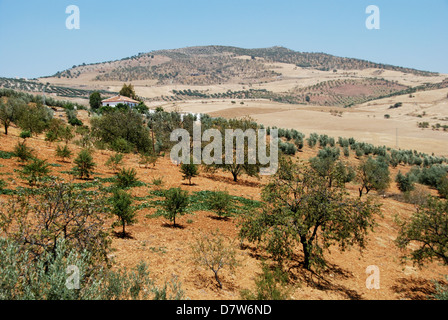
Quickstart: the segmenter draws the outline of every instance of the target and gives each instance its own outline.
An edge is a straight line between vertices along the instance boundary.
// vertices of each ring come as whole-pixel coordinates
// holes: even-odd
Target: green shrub
[[[62,161],[65,161],[66,158],[70,158],[72,155],[72,153],[66,144],[62,148],[59,144],[56,149],[56,156],[62,159]]]
[[[232,207],[233,203],[232,196],[226,191],[217,191],[212,193],[211,192],[208,202],[210,209],[217,213],[219,217],[226,217],[230,216],[230,211]]]
[[[404,176],[400,171],[397,175],[395,180],[397,184],[400,191],[402,192],[406,192],[413,191],[415,188],[415,178],[413,174],[408,173]]]
[[[76,165],[73,170],[74,174],[80,178],[81,179],[89,179],[90,177],[93,173],[96,166],[97,165],[93,162],[93,158],[90,151],[86,149],[83,149],[78,155],[78,157],[73,161]]]
[[[287,300],[289,296],[291,289],[287,286],[288,280],[288,275],[281,268],[277,266],[272,269],[267,265],[263,262],[262,269],[262,274],[259,275],[255,281],[256,287],[254,293],[247,289],[241,291],[241,295],[242,299],[247,300],[260,300],[264,301],[273,300]]]
[[[21,141],[23,142],[18,142],[14,149],[14,152],[15,156],[19,158],[19,161],[24,162],[25,162],[32,158],[33,156],[32,150],[31,148],[27,146],[25,141]]]
[[[30,138],[31,136],[31,132],[27,130],[23,131],[20,134],[20,138],[25,139]]]
[[[49,171],[50,172],[49,168],[49,164],[45,160],[41,160],[37,158],[33,158],[30,162],[26,164],[21,172],[22,177],[23,177],[28,180],[29,185],[34,185],[42,179],[48,176]]]
[[[448,199],[448,176],[447,178],[446,176],[441,178],[438,184],[437,189],[440,196],[441,197],[447,199]]]
[[[165,199],[163,202],[162,207],[163,209],[161,213],[164,217],[173,222],[173,226],[176,226],[176,217],[184,215],[189,204],[189,199],[188,192],[184,191],[179,188],[173,188],[166,191],[165,195]]]
[[[136,221],[135,217],[136,213],[135,209],[132,205],[132,199],[130,195],[121,189],[118,189],[114,191],[112,199],[112,213],[119,218],[117,222],[113,224],[113,227],[117,226],[122,226],[122,238],[125,238],[126,235],[125,226],[134,224]]]
[[[137,182],[138,184],[137,174],[136,170],[133,168],[125,169],[127,168],[123,168],[117,173],[116,178],[116,186],[119,188],[124,189],[136,186]]]
[[[180,168],[181,172],[183,175],[183,179],[189,181],[189,185],[192,185],[191,179],[197,176],[198,176],[199,172],[198,165],[194,164],[192,160],[191,160],[189,164],[187,163],[182,163]]]
[[[125,139],[123,138],[118,138],[112,142],[110,146],[112,150],[118,153],[129,153],[133,151],[134,147],[132,144]]]
[[[119,153],[117,153],[115,154],[110,156],[106,162],[105,165],[114,172],[117,172],[122,164],[123,162],[123,154]]]

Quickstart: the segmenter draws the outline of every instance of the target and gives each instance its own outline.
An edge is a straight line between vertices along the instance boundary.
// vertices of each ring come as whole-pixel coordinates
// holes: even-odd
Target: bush
[[[72,155],[72,153],[66,144],[62,148],[59,144],[56,149],[56,156],[60,158],[61,158],[64,163],[66,158],[70,158]]]
[[[83,149],[78,155],[78,156],[74,161],[76,165],[73,170],[74,174],[80,178],[81,179],[89,179],[90,177],[93,173],[96,166],[97,165],[93,162],[93,158],[90,151],[86,149]]]
[[[220,270],[226,267],[228,267],[232,272],[238,264],[236,257],[236,252],[233,243],[227,244],[225,242],[225,238],[217,233],[214,232],[209,235],[202,235],[197,238],[196,243],[192,246],[193,256],[193,260],[196,264],[212,271],[213,271],[215,279],[219,287],[222,288],[222,284],[218,274]]]
[[[407,249],[411,242],[413,247],[409,253],[403,256],[404,260],[408,258],[421,267],[426,261],[430,262],[434,260],[441,260],[444,265],[448,265],[448,202],[434,197],[429,197],[424,205],[419,206],[410,220],[403,221],[398,221],[400,228],[399,234],[396,240],[397,246],[401,249]]]
[[[284,154],[293,156],[294,155],[295,155],[297,151],[297,147],[293,144],[288,142],[281,142],[280,140],[279,144],[279,148]]]
[[[436,293],[432,295],[433,298],[437,300],[448,300],[448,285],[439,283],[440,282],[435,282],[435,285]],[[448,282],[448,276],[445,276],[446,281]]]
[[[192,185],[191,179],[199,175],[198,165],[194,164],[191,159],[190,164],[186,163],[182,163],[180,169],[183,175],[183,179],[189,181],[189,185]]]
[[[232,198],[228,192],[226,191],[217,191],[212,193],[211,193],[209,198],[208,200],[208,204],[211,210],[215,211],[217,213],[219,217],[226,217],[230,216],[229,210],[230,211],[232,207]]]
[[[397,184],[400,191],[403,192],[409,192],[414,190],[415,188],[415,184],[414,186],[415,181],[415,177],[412,174],[408,173],[405,175],[404,176],[401,172],[401,170],[397,175],[395,180]]]
[[[161,213],[164,217],[173,222],[173,226],[176,226],[176,217],[184,215],[189,204],[189,197],[187,192],[182,190],[179,188],[173,188],[166,191],[165,195],[165,199],[163,202],[162,207],[163,209]]]
[[[448,176],[447,178],[446,176],[441,178],[438,184],[437,189],[440,196],[441,197],[447,199],[448,199]]]
[[[145,167],[143,168],[148,168],[151,164],[154,168],[156,164],[158,159],[158,157],[157,156],[149,153],[142,153],[144,152],[140,153],[140,157],[138,163],[139,165],[143,165]]]
[[[14,149],[14,152],[15,156],[19,158],[19,161],[24,162],[25,162],[32,158],[33,157],[32,150],[31,148],[27,146],[25,141],[21,141],[23,142],[18,142]]]
[[[42,179],[48,176],[49,171],[50,172],[49,168],[49,164],[45,160],[41,160],[37,158],[33,158],[30,162],[26,164],[21,172],[22,177],[23,177],[28,180],[29,185],[34,185]]]
[[[91,253],[87,251],[82,252],[68,247],[66,241],[59,241],[58,245],[54,251],[45,251],[33,259],[25,249],[17,242],[0,238],[0,276],[2,283],[0,290],[0,300],[127,300],[131,299],[177,300],[184,299],[184,292],[176,278],[172,279],[170,283],[166,282],[162,287],[157,287],[149,276],[148,268],[146,264],[142,262],[130,270],[105,268],[91,261]],[[68,278],[71,265],[78,267],[80,277],[79,282],[74,279],[71,283]],[[67,284],[73,285],[72,289]],[[79,285],[79,289],[75,288]]]
[[[30,138],[31,136],[31,132],[27,130],[23,131],[20,134],[20,138],[25,139]]]
[[[263,262],[262,269],[262,274],[259,275],[255,281],[256,287],[254,293],[247,289],[241,291],[241,295],[242,299],[247,300],[256,300],[260,301],[277,300],[287,300],[291,291],[289,287],[287,287],[288,277],[287,273],[277,266],[272,270]]]
[[[123,154],[117,153],[115,154],[110,156],[108,160],[106,161],[105,165],[114,172],[117,172],[119,169],[120,165],[122,165],[123,158]]]
[[[133,168],[125,169],[127,168],[123,168],[117,173],[116,178],[116,185],[118,188],[125,189],[132,187],[134,187],[138,182],[138,180],[136,176],[137,174],[136,170]]]
[[[118,153],[129,153],[133,151],[134,147],[133,145],[123,138],[119,138],[115,140],[110,144],[110,148],[114,151]]]
[[[116,225],[122,226],[122,238],[125,238],[126,233],[125,228],[126,225],[131,225],[136,222],[135,217],[136,213],[135,208],[132,207],[132,199],[130,195],[122,190],[118,189],[114,191],[112,199],[112,213],[118,218],[118,222],[114,223],[113,227],[118,226]]]

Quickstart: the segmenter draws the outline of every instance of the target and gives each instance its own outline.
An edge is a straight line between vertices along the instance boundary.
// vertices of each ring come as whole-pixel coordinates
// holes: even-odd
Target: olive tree
[[[349,196],[342,182],[338,182],[329,187],[325,179],[308,166],[288,160],[281,159],[279,170],[271,179],[268,185],[263,188],[262,195],[264,206],[261,211],[248,213],[243,219],[240,235],[242,240],[246,239],[251,242],[264,244],[266,249],[279,264],[284,260],[292,257],[295,249],[300,246],[304,254],[303,266],[309,270],[313,268],[319,269],[326,266],[324,251],[333,245],[338,245],[342,251],[354,244],[364,249],[366,242],[366,236],[369,230],[373,230],[375,215],[380,213],[379,208],[369,200],[363,201],[359,198],[354,199]]]

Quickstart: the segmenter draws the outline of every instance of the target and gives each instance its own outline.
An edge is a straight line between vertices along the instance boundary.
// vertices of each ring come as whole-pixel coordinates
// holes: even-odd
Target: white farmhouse
[[[102,106],[107,106],[114,107],[119,104],[124,104],[130,106],[128,107],[133,107],[137,106],[140,102],[132,99],[128,97],[119,95],[118,96],[112,97],[108,99],[102,100]]]

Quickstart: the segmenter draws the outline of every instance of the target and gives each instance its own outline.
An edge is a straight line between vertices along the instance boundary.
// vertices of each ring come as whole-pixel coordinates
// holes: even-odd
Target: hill
[[[436,76],[436,73],[376,63],[358,59],[337,57],[332,55],[321,53],[308,53],[298,52],[282,47],[277,47],[257,49],[247,49],[225,46],[207,46],[203,47],[193,47],[170,50],[160,50],[125,58],[120,60],[88,65],[84,64],[59,72],[52,76],[58,78],[78,78],[87,73],[96,73],[93,79],[97,81],[120,81],[155,80],[159,84],[183,84],[194,85],[215,84],[229,82],[236,79],[241,82],[253,81],[257,82],[274,80],[281,74],[269,69],[265,64],[270,63],[279,63],[292,64],[302,68],[308,68],[322,71],[345,70],[364,70],[370,68],[397,71],[422,76]]]

